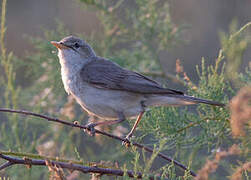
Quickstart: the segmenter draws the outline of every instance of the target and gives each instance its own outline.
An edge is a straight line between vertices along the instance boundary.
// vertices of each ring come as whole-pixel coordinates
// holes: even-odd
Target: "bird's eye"
[[[75,43],[74,46],[75,48],[79,48],[81,46],[77,43]]]

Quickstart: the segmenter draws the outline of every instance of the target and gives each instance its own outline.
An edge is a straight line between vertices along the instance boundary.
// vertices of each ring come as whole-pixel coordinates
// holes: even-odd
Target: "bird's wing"
[[[127,70],[112,62],[108,60],[98,57],[97,57],[85,65],[82,69],[80,73],[82,80],[98,88],[110,89],[115,90],[125,91],[144,94],[164,94],[183,95],[183,93],[179,91],[169,89],[161,87],[157,82],[147,77],[135,72]]]

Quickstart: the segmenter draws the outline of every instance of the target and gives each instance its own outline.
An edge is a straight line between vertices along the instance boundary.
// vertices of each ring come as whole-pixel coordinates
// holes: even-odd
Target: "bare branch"
[[[0,112],[5,112],[16,113],[20,114],[29,115],[42,118],[43,119],[54,122],[63,124],[68,126],[75,127],[86,130],[88,130],[87,126],[80,125],[77,123],[72,123],[67,121],[61,120],[57,118],[50,117],[46,115],[41,114],[27,111],[21,110],[16,110],[4,108],[0,108]],[[188,171],[191,175],[195,177],[197,176],[196,173],[190,170],[184,165],[177,161],[169,157],[162,153],[158,153],[158,157],[160,157],[168,161],[173,163],[184,170]],[[123,142],[127,142],[127,140],[123,138],[113,135],[109,133],[105,132],[95,129],[95,133],[104,135],[109,137]],[[153,149],[150,148],[138,143],[133,142],[130,144],[139,148],[143,149],[148,152],[153,153]]]
[[[0,171],[12,165],[13,165],[13,163],[9,161],[5,163],[0,166]]]
[[[126,173],[129,177],[134,178],[134,177],[138,178],[142,178],[142,173],[139,172],[135,173],[133,171],[129,171],[131,170],[125,172],[119,169],[102,168],[95,166],[85,166],[78,164],[67,163],[63,162],[55,161],[49,161],[50,163],[50,165],[60,167],[64,169],[67,169],[71,171],[77,170],[83,173],[95,173],[103,175],[105,174],[108,175],[122,176]],[[0,166],[0,170],[4,170],[3,169],[13,165],[20,164],[29,166],[47,166],[46,162],[47,160],[30,159],[26,158],[23,159],[10,156],[5,156],[7,155],[0,154],[0,158],[7,160],[7,162]],[[153,176],[149,176],[149,180],[153,180],[157,178]],[[161,178],[156,177],[159,179]]]

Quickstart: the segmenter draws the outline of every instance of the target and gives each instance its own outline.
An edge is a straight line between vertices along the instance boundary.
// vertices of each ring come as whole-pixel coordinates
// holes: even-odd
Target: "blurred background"
[[[219,108],[203,105],[184,107],[174,107],[154,108],[146,112],[136,131],[133,141],[155,148],[155,152],[160,151],[177,160],[201,175],[206,179],[219,179],[223,180],[235,177],[250,179],[250,171],[242,168],[247,163],[251,161],[251,126],[249,113],[251,92],[247,87],[251,85],[251,37],[250,33],[251,7],[251,0],[233,0],[168,0],[105,0],[29,0],[15,1],[7,0],[6,16],[2,15],[1,23],[5,18],[7,31],[1,28],[0,85],[0,107],[16,109],[22,109],[55,117],[72,122],[77,121],[81,124],[86,124],[91,121],[99,121],[94,117],[89,117],[74,100],[72,96],[68,96],[64,90],[60,75],[60,66],[58,60],[56,48],[51,45],[50,41],[55,40],[59,41],[64,37],[72,34],[85,39],[94,49],[99,56],[106,57],[126,68],[137,71],[151,77],[169,88],[181,90],[190,95],[228,104],[226,108]],[[154,174],[171,179],[194,179],[191,175],[164,160],[139,149],[131,148],[126,149],[120,142],[101,136],[90,137],[77,128],[71,128],[32,117],[0,112],[0,153],[21,157],[41,158],[38,154],[46,158],[60,157],[68,162],[77,161],[81,164],[88,166],[92,163],[102,167],[114,167],[143,172],[144,175]],[[57,174],[46,167],[33,167],[28,169],[24,166],[13,166],[0,172],[0,177],[6,177],[12,179],[55,179]],[[134,124],[134,120],[124,122],[118,125],[106,127],[97,127],[101,130],[123,137]],[[95,177],[88,174],[64,171],[64,179],[88,179]],[[237,151],[226,151],[232,147],[241,149]],[[115,179],[111,176],[102,176],[101,179]],[[234,105],[229,103],[234,96]],[[0,163],[5,162],[0,158]]]
[[[240,1],[232,0],[204,0],[200,1],[192,0],[188,1],[184,0],[174,1],[176,0],[170,0],[169,5],[172,22],[177,25],[185,24],[188,26],[181,38],[186,43],[180,43],[178,47],[174,48],[171,52],[163,51],[160,54],[160,59],[168,72],[174,73],[176,59],[179,58],[185,66],[186,72],[194,78],[196,78],[194,68],[191,64],[200,64],[201,57],[205,57],[209,64],[216,59],[217,54],[220,48],[219,31],[228,32],[229,27],[233,20],[237,20],[239,28],[251,19],[251,0],[245,0]],[[22,1],[9,1],[7,7],[7,23],[8,31],[6,35],[7,47],[12,48],[16,55],[23,56],[26,51],[33,51],[32,45],[23,37],[26,35],[37,37],[43,37],[43,29],[56,29],[57,25],[56,20],[62,22],[71,34],[83,33],[90,34],[95,31],[102,33],[102,26],[96,16],[95,11],[87,8],[83,10],[82,4],[75,0],[45,0],[41,1],[37,0],[24,0]],[[247,66],[248,60],[250,60],[251,52],[249,51],[244,56],[244,62],[242,68]],[[125,2],[133,4],[131,0]]]

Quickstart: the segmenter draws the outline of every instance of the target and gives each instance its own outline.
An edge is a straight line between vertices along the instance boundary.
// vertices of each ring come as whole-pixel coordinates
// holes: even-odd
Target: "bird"
[[[180,91],[166,88],[156,81],[137,72],[126,69],[104,57],[97,56],[94,50],[86,41],[74,36],[70,35],[59,41],[51,41],[51,44],[55,46],[58,50],[58,56],[61,67],[61,76],[65,91],[73,96],[80,105],[90,116],[94,116],[100,119],[100,121],[93,123],[89,123],[87,126],[91,134],[95,134],[95,127],[101,125],[110,125],[120,123],[128,119],[136,119],[135,123],[125,138],[129,142],[135,130],[147,108],[152,107],[189,105],[201,103],[210,105],[224,107],[223,103],[216,102],[187,95]]]

